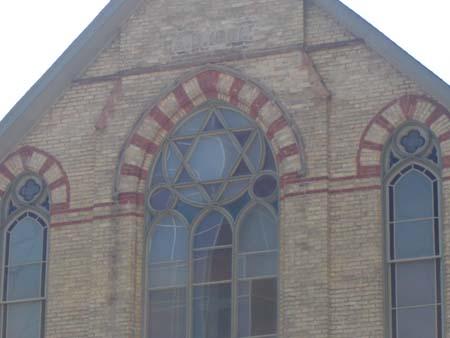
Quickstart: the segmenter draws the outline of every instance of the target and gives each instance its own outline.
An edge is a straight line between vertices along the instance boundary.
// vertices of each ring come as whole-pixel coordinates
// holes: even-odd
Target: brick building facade
[[[447,304],[450,284],[446,255],[450,250],[448,199],[450,195],[450,88],[350,10],[335,0],[228,0],[152,1],[112,0],[97,18],[7,116],[0,127],[1,150],[0,183],[4,228],[12,221],[6,216],[10,196],[15,195],[25,174],[40,177],[50,196],[50,212],[46,219],[48,226],[48,269],[45,302],[45,338],[116,337],[143,337],[145,296],[145,242],[148,214],[149,177],[162,145],[181,121],[209,102],[219,102],[235,108],[250,118],[264,135],[277,162],[279,208],[278,337],[390,338],[390,316],[386,228],[387,199],[385,177],[390,169],[384,164],[387,150],[404,126],[418,126],[420,131],[429,130],[429,140],[438,150],[439,213],[438,218],[442,248],[436,255],[441,261],[442,304]],[[442,306],[441,325],[441,337],[445,336],[446,312]]]

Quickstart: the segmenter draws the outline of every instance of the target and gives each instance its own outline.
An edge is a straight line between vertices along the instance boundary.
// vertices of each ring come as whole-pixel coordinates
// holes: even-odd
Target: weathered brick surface
[[[274,1],[160,0],[144,2],[122,29],[120,34],[80,76],[11,154],[21,154],[0,165],[0,190],[5,191],[24,165],[21,155],[25,156],[27,170],[42,172],[49,183],[66,173],[70,195],[65,208],[53,210],[50,237],[50,260],[48,291],[47,338],[120,337],[141,337],[143,296],[142,275],[145,239],[143,199],[147,172],[151,169],[159,144],[182,116],[191,113],[192,108],[209,97],[215,97],[235,104],[259,122],[275,149],[289,146],[292,135],[296,136],[303,156],[290,156],[283,166],[280,230],[280,338],[322,337],[339,338],[357,337],[384,338],[384,287],[382,193],[379,169],[361,170],[365,165],[379,165],[381,148],[394,128],[405,118],[400,104],[385,113],[388,104],[407,95],[427,96],[406,76],[396,71],[388,62],[359,42],[338,44],[355,38],[318,7],[296,0]],[[428,125],[441,137],[443,153],[450,150],[445,134],[450,128],[445,111],[425,99],[412,117]],[[446,255],[450,252],[449,211],[445,206],[450,196],[450,157],[443,168],[443,235]],[[228,71],[210,71],[203,78],[198,67],[212,62]],[[63,200],[64,194],[59,186],[52,191],[53,202]],[[44,154],[49,154],[62,168],[54,167]],[[23,146],[34,146],[35,152],[20,152]],[[296,171],[301,164],[305,170],[301,178]],[[450,279],[448,266],[444,278]]]

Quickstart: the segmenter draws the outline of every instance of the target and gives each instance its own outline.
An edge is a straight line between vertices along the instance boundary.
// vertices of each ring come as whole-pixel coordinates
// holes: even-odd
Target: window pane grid
[[[441,303],[432,303],[430,304],[424,304],[411,306],[407,306],[395,307],[391,308],[394,310],[405,309],[412,309],[421,308],[432,307],[441,306]]]
[[[439,220],[439,217],[433,216],[431,216],[429,217],[413,218],[405,219],[394,221],[389,222],[389,224],[399,224],[413,222],[420,221],[435,220]]]
[[[42,301],[46,299],[45,297],[36,297],[32,298],[29,298],[19,299],[4,301],[3,300],[2,305],[14,304],[25,303],[40,301]]]
[[[3,262],[3,279],[2,316],[2,337],[6,338],[14,334],[29,337],[43,337],[44,333],[46,295],[47,243],[47,224],[39,215],[29,211],[21,214],[15,221],[11,223],[4,234],[5,242],[5,254]]]
[[[441,301],[440,264],[440,238],[438,194],[438,182],[434,175],[428,170],[418,165],[409,165],[401,170],[391,181],[387,188],[388,205],[388,247],[389,255],[387,261],[389,267],[391,327],[391,338],[403,338],[442,337],[441,319],[442,307]],[[397,193],[402,197],[401,204],[397,205],[398,199]],[[421,320],[425,321],[420,327],[416,327]],[[401,270],[401,275],[397,275],[397,269]],[[422,192],[430,198],[421,196]],[[421,217],[404,217],[417,215]],[[413,199],[410,203],[407,198]],[[407,190],[401,191],[400,187]],[[416,173],[421,172],[424,176]],[[416,210],[414,206],[419,206]],[[407,181],[409,185],[405,185]]]
[[[392,264],[397,263],[403,263],[420,261],[434,259],[438,259],[442,257],[439,255],[433,255],[431,256],[427,256],[408,258],[402,259],[398,259],[388,260],[388,263]]]
[[[261,132],[249,118],[228,108],[207,107],[203,110],[193,114],[168,137],[154,165],[149,192],[149,201],[160,186],[175,192],[175,202],[163,212],[180,212],[189,223],[189,234],[186,238],[189,253],[186,268],[186,335],[182,338],[276,338],[277,328],[270,322],[271,331],[252,332],[248,335],[238,334],[239,318],[236,307],[243,297],[254,297],[257,310],[252,315],[261,318],[261,314],[272,312],[262,311],[265,307],[256,305],[268,303],[275,313],[277,308],[278,247],[270,247],[278,240],[264,228],[258,236],[249,242],[251,248],[256,249],[239,252],[239,234],[235,234],[241,223],[246,224],[242,217],[257,205],[267,210],[270,215],[268,222],[273,221],[277,230],[277,216],[272,204],[278,198],[276,173],[276,166],[266,162],[272,158],[271,150]],[[247,260],[245,269],[265,260],[264,256],[273,256],[276,263],[269,261],[271,269],[258,276],[260,269],[250,269],[252,276],[239,277],[239,259]],[[270,196],[255,193],[256,180],[263,174],[270,177],[274,182]],[[255,295],[238,295],[238,284],[242,282],[257,283]],[[151,330],[147,313],[146,338],[172,338],[159,335]],[[158,224],[158,216],[163,210],[150,208],[154,227]],[[162,290],[169,287],[165,285],[150,287],[147,281],[147,290]],[[157,270],[159,266],[147,263],[147,269]],[[262,246],[253,248],[256,242],[264,242]],[[263,296],[266,289],[270,291],[267,299]],[[151,262],[151,254],[148,250],[147,260]],[[146,273],[147,280],[151,279],[151,273]],[[264,328],[264,322],[259,321],[260,328]],[[258,222],[266,222],[263,216]]]

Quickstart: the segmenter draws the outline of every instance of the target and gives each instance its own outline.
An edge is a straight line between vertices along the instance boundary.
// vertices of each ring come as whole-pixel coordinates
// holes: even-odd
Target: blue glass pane
[[[277,223],[275,218],[271,212],[261,205],[257,205],[250,210],[241,221],[241,225],[239,231],[239,252],[251,252],[267,250],[277,249],[278,245],[278,238]]]
[[[42,207],[48,211],[50,210],[50,203],[48,195],[43,202],[41,204]]]
[[[220,109],[220,112],[227,124],[229,128],[246,128],[253,127],[253,126],[252,122],[241,114],[231,110],[224,109]]]
[[[11,201],[9,202],[8,211],[8,215],[9,215],[16,211],[17,209],[17,208],[13,202]]]
[[[269,170],[276,171],[276,166],[274,158],[270,147],[266,141],[265,144],[265,156],[263,170]]]
[[[192,178],[191,177],[185,168],[183,168],[177,180],[178,185],[179,184],[188,183],[192,182]]]
[[[174,216],[166,216],[159,221],[154,230],[150,245],[150,262],[159,262],[179,260],[186,260],[187,250],[187,241],[188,233],[184,224]]]
[[[174,248],[175,242],[175,229],[170,226],[157,226],[152,237],[150,249],[150,262],[155,262],[172,261],[172,253]]]
[[[259,197],[260,198],[266,198],[271,196],[276,190],[277,186],[277,182],[275,178],[271,175],[262,175],[256,180],[254,184],[253,189],[255,196]]]
[[[181,161],[177,154],[177,151],[175,150],[175,146],[172,144],[168,147],[166,164],[167,166],[167,173],[169,177],[170,178],[174,178],[176,174],[177,173],[181,163]]]
[[[181,124],[180,128],[176,131],[175,135],[178,136],[182,136],[196,134],[203,126],[205,119],[208,115],[207,112],[201,112],[196,114],[192,117],[188,119],[185,123]]]
[[[192,186],[194,187],[180,188],[176,189],[180,194],[182,198],[186,199],[186,200],[202,204],[208,202],[207,198],[200,188],[196,186]]]
[[[227,283],[214,285],[194,287],[193,302],[193,337],[198,338],[230,338],[231,332],[231,284]]]
[[[223,185],[222,183],[216,183],[212,184],[204,184],[203,186],[204,188],[207,192],[212,200],[214,200],[219,196],[217,195],[221,192]]]
[[[175,201],[175,197],[173,193],[169,189],[165,188],[155,190],[150,197],[149,201],[152,208],[156,210],[165,210],[171,207]]]
[[[389,158],[389,168],[390,168],[398,162],[399,160],[394,154],[391,150]]]
[[[406,258],[411,258],[425,256],[430,256],[434,255],[433,221],[434,220],[423,220],[425,221],[407,222],[396,223],[394,227],[395,231],[394,237],[395,239],[395,255],[397,259]]]
[[[162,168],[162,161],[161,156],[160,156],[157,161],[155,168],[153,172],[152,183],[152,185],[157,185],[161,183],[164,183],[165,181]]]
[[[243,131],[239,131],[233,132],[234,135],[238,141],[240,143],[241,147],[245,147],[244,146],[248,140],[252,132],[252,130],[247,130]]]
[[[211,212],[202,220],[200,224],[196,227],[194,237],[194,248],[204,248],[213,247],[219,245],[230,245],[232,240],[231,229],[230,225],[223,215],[217,212]]]
[[[247,296],[251,295],[250,294],[250,281],[246,280],[242,281],[239,281],[238,284],[238,297]]]
[[[9,265],[15,265],[41,261],[43,257],[43,227],[38,221],[27,216],[19,221],[10,231],[9,240]]]
[[[273,278],[271,279],[265,279],[253,280],[251,283],[252,287],[251,300],[251,336],[264,336],[270,334],[275,334],[277,330],[277,280]]]
[[[149,337],[154,338],[186,338],[186,292],[185,288],[171,288],[173,289],[153,291],[149,292],[149,300],[150,300],[148,324],[149,332]]]
[[[239,155],[238,151],[227,135],[219,135],[217,136],[209,136],[201,137],[198,141],[189,160],[188,161],[196,178],[203,181],[229,177],[231,168],[233,168]]]
[[[250,317],[251,313],[250,302],[250,296],[248,295],[246,296],[240,296],[238,299],[238,337],[249,337],[251,336],[250,332],[251,326],[250,327],[251,322],[251,318]]]
[[[177,147],[182,155],[185,156],[192,144],[193,143],[193,139],[185,139],[181,140],[175,141],[175,143],[177,146]]]
[[[183,215],[189,223],[193,223],[192,222],[199,214],[202,209],[194,207],[180,200],[176,203],[175,209]]]
[[[397,316],[398,338],[423,338],[427,337],[432,338],[436,337],[436,310],[435,306],[429,306],[427,307],[414,308],[406,309],[401,309],[397,310]]]
[[[228,183],[228,184],[222,195],[222,200],[230,200],[234,198],[244,191],[243,190],[247,189],[249,182],[248,178],[243,180],[235,181]]]
[[[211,131],[216,130],[223,129],[223,126],[219,119],[217,118],[215,114],[212,114],[207,123],[204,129],[206,131]]]
[[[438,161],[438,156],[436,147],[433,147],[433,148],[431,152],[428,156],[427,158],[436,163],[437,165]]]
[[[28,179],[27,179],[25,183],[19,190],[19,194],[23,199],[24,201],[29,202],[30,202],[37,197],[41,190],[41,187],[34,179],[30,178]]]
[[[240,198],[235,201],[225,205],[226,210],[234,217],[232,218],[236,218],[239,213],[242,209],[244,207],[245,207],[250,200],[250,197],[248,193],[244,193]]]
[[[225,281],[231,280],[232,268],[232,250],[229,246],[228,248],[207,250],[195,250],[193,253],[193,275],[194,283],[201,283]]]
[[[227,245],[231,244],[232,240],[232,232],[231,227],[228,223],[224,223],[220,229],[219,233],[216,240],[216,246]]]
[[[240,254],[238,260],[238,278],[252,278],[266,276],[276,276],[278,273],[278,254],[274,251],[269,252],[258,253],[248,254]]]
[[[8,304],[6,307],[7,316],[6,329],[6,337],[11,338],[41,338],[41,320],[42,302],[28,302],[26,303]]]
[[[241,161],[234,172],[233,176],[244,176],[252,174],[248,167],[244,160],[242,159]]]
[[[7,268],[7,272],[8,276],[7,300],[13,300],[26,299],[37,298],[41,297],[41,275],[42,265],[39,263],[36,264],[14,267]]]
[[[186,262],[179,262],[161,263],[151,264],[148,271],[149,288],[163,288],[181,286],[181,287],[185,286],[187,279],[187,267]]]
[[[415,170],[411,170],[399,179],[395,186],[395,220],[403,220],[420,218],[433,217],[432,204],[432,185],[430,180],[423,174]]]
[[[436,284],[435,273],[435,260],[424,260],[415,262],[401,263],[396,264],[396,281],[397,303],[397,307],[423,305],[436,303],[436,292],[435,288]]]
[[[261,153],[261,140],[259,136],[259,134],[257,134],[257,135],[252,142],[251,146],[250,147],[247,152],[247,155],[251,162],[255,170],[259,169],[261,165],[262,154]]]
[[[278,207],[279,209],[278,200],[277,200],[271,204],[275,210],[276,211],[278,212],[279,211]]]
[[[421,136],[419,131],[415,130],[410,130],[408,134],[402,137],[400,142],[406,152],[413,154],[414,153],[425,144],[425,138]]]

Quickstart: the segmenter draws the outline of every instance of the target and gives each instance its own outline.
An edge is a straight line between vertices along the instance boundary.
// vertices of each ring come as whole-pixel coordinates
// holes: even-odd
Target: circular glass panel
[[[253,186],[253,191],[256,197],[262,198],[266,198],[271,196],[275,191],[277,187],[277,182],[275,178],[271,175],[265,174],[256,179],[256,180]]]
[[[172,207],[175,199],[175,195],[172,192],[172,191],[167,188],[158,188],[150,195],[149,202],[150,207],[156,210],[160,211],[168,209]]]

